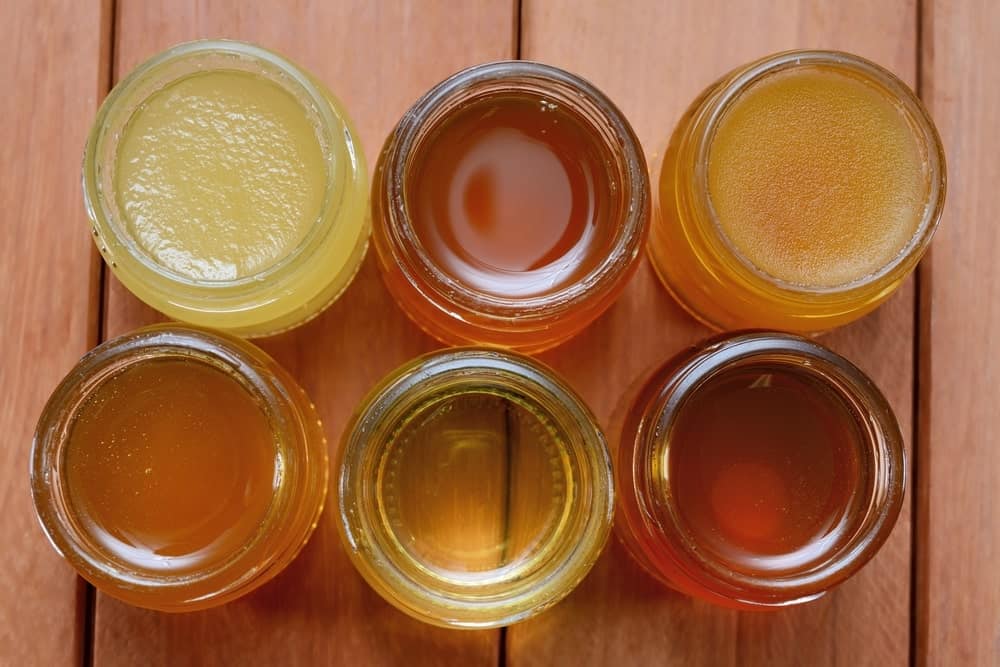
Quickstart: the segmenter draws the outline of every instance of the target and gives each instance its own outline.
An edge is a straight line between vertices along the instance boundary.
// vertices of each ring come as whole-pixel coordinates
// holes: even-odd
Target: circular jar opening
[[[567,595],[594,563],[608,533],[613,502],[610,463],[603,437],[583,403],[545,369],[527,358],[485,349],[467,349],[426,355],[394,372],[369,396],[346,435],[339,472],[341,530],[351,557],[370,584],[391,603],[418,619],[439,625],[474,628],[507,625],[538,613]]]
[[[100,109],[87,144],[84,165],[84,194],[99,249],[126,286],[147,303],[178,319],[254,335],[275,332],[316,314],[344,288],[356,269],[367,238],[364,165],[343,111],[306,73],[280,56],[250,44],[226,41],[203,41],[179,45],[144,63],[117,85]],[[309,265],[323,260],[337,260],[321,268]]]
[[[634,438],[635,449],[623,453],[633,491],[621,491],[626,541],[645,566],[670,585],[686,593],[729,606],[748,608],[780,606],[813,600],[855,572],[872,557],[891,531],[901,506],[905,472],[902,438],[891,410],[873,384],[849,362],[811,341],[782,334],[758,333],[724,338],[668,365],[654,376],[623,440]]]
[[[688,312],[711,328],[722,331],[761,327],[809,334],[823,332],[855,320],[883,303],[913,270],[926,251],[941,216],[946,192],[945,156],[933,122],[915,94],[892,73],[858,56],[833,51],[791,51],[768,56],[725,75],[696,99],[675,128],[660,166],[656,197],[657,215],[649,248],[652,263],[665,287]]]
[[[32,488],[35,505],[44,530],[57,550],[89,581],[106,593],[135,605],[172,612],[218,605],[263,584],[286,564],[307,539],[325,496],[326,470],[322,436],[302,444],[304,419],[315,421],[315,414],[289,403],[283,392],[299,390],[268,368],[273,363],[254,348],[195,329],[159,325],[108,342],[86,355],[55,391],[38,422],[32,459]]]
[[[606,308],[625,284],[645,239],[649,212],[649,185],[640,144],[622,113],[593,85],[565,71],[536,63],[517,61],[485,64],[460,72],[432,89],[405,114],[382,150],[373,200],[377,245],[389,288],[418,324],[445,342],[487,342],[534,351],[550,346],[572,335]]]
[[[699,179],[704,179],[708,209],[720,236],[743,265],[783,288],[808,291],[845,291],[879,279],[929,241],[938,220],[943,199],[943,154],[935,128],[915,94],[893,74],[874,64],[850,54],[829,52],[791,52],[769,57],[745,69],[720,91],[710,110],[698,150]]]

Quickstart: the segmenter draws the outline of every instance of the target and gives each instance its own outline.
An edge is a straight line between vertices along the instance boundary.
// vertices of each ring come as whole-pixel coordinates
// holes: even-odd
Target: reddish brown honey
[[[440,269],[474,290],[504,297],[528,297],[550,294],[583,277],[608,253],[614,233],[610,217],[611,186],[596,135],[576,113],[539,95],[492,95],[475,100],[443,121],[416,149],[406,195],[415,231],[428,256]]]
[[[780,368],[742,368],[708,380],[679,411],[669,437],[669,474],[679,516],[702,549],[712,550],[715,559],[738,571],[779,573],[804,567],[826,550],[825,542],[836,539],[856,489],[866,487],[860,462],[863,444],[854,413],[843,402],[815,380]]]
[[[809,339],[775,332],[749,332],[712,339],[668,361],[643,384],[625,417],[619,451],[617,531],[631,553],[648,572],[676,590],[721,605],[743,609],[779,608],[818,599],[869,561],[888,536],[901,508],[905,471],[902,436],[890,406],[871,381],[845,359]]]

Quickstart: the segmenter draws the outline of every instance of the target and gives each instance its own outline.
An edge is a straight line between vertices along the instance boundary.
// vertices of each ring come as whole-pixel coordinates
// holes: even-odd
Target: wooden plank
[[[921,282],[920,403],[917,526],[916,663],[922,665],[1000,665],[1000,494],[997,490],[997,476],[1000,471],[1000,403],[997,398],[1000,374],[995,345],[1000,341],[1000,230],[995,223],[996,185],[1000,177],[996,148],[1000,143],[1000,70],[999,65],[1000,6],[996,2],[924,1],[921,68],[922,96],[939,128],[948,158],[949,190],[944,216]]]
[[[282,52],[317,75],[345,103],[356,123],[371,167],[384,138],[400,115],[423,91],[452,72],[474,63],[513,56],[513,2],[444,3],[426,2],[373,3],[369,1],[272,3],[119,0],[117,70],[119,77],[150,55],[178,41],[221,35],[253,41]],[[95,659],[96,665],[215,664],[496,664],[499,632],[449,632],[421,624],[388,607],[357,575],[339,544],[332,513],[326,512],[313,539],[287,572],[248,598],[212,611],[174,616],[136,610],[99,595],[96,620]],[[385,291],[370,253],[357,279],[341,300],[317,319],[296,331],[265,341],[262,345],[296,376],[316,402],[332,443],[337,443],[347,419],[371,385],[399,363],[436,346],[405,319]],[[153,320],[154,315],[112,281],[107,301],[108,331],[111,336]]]
[[[0,404],[0,428],[5,440],[0,459],[0,543],[6,545],[5,566],[0,574],[0,664],[69,665],[79,663],[83,648],[85,586],[47,544],[32,511],[27,471],[32,432],[43,405],[58,381],[96,340],[98,265],[83,207],[80,183],[81,155],[91,116],[106,88],[110,16],[106,3],[62,1],[0,4],[0,22],[6,29],[0,48],[0,77],[5,93],[0,100],[0,116],[4,119],[0,144],[0,207],[4,212],[4,237],[0,259],[0,382],[7,392]]]
[[[905,509],[889,541],[867,568],[835,593],[812,605],[774,613],[748,614],[717,609],[667,591],[638,571],[618,544],[612,544],[592,574],[566,602],[536,620],[509,629],[507,652],[511,665],[580,664],[720,664],[899,665],[908,661],[910,633],[910,512]],[[916,57],[915,4],[910,0],[876,3],[854,0],[839,2],[734,3],[726,0],[695,0],[667,3],[650,0],[630,4],[628,10],[602,0],[523,0],[521,56],[565,67],[592,80],[616,100],[633,123],[653,162],[682,111],[703,88],[731,68],[771,52],[805,46],[845,49],[878,61],[913,83]],[[646,262],[617,304],[581,336],[544,357],[579,388],[605,426],[617,420],[627,388],[667,357],[707,334],[670,301]],[[822,339],[863,367],[884,390],[897,413],[908,441],[911,433],[914,288],[911,280],[876,314]],[[609,434],[613,443],[618,437],[613,425]]]

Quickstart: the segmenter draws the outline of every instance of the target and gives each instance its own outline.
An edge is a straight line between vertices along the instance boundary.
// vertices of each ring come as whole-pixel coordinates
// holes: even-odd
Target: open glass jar
[[[590,83],[563,70],[533,62],[511,61],[479,65],[453,75],[420,98],[402,118],[385,142],[375,172],[372,195],[374,241],[385,282],[402,309],[428,333],[449,344],[486,343],[537,353],[574,335],[609,307],[634,271],[647,234],[650,205],[649,185],[642,149],[630,125],[613,103]]]
[[[826,348],[799,336],[761,332],[720,337],[674,358],[651,376],[629,411],[622,431],[617,472],[619,507],[616,530],[636,560],[655,577],[680,592],[721,605],[743,609],[775,608],[814,600],[850,576],[872,558],[891,532],[901,507],[906,475],[902,437],[892,410],[876,387],[859,369]]]
[[[945,157],[935,126],[916,95],[892,73],[855,55],[829,51],[793,51],[772,55],[734,70],[707,88],[692,104],[677,125],[655,176],[654,215],[648,252],[663,284],[683,307],[702,322],[718,331],[757,327],[811,333],[832,329],[862,316],[886,300],[916,266],[927,249],[942,212],[946,190]]]
[[[103,592],[134,605],[164,611],[190,611],[223,604],[266,583],[290,563],[311,535],[324,504],[328,473],[326,440],[312,403],[291,377],[261,350],[241,340],[182,325],[157,325],[105,342],[86,355],[56,389],[41,414],[35,435],[31,465],[31,489],[40,524],[56,550],[87,580]]]
[[[253,337],[275,333],[313,318],[345,289],[361,265],[369,232],[367,167],[352,125],[340,103],[312,77],[285,58],[252,44],[218,40],[180,44],[148,60],[115,86],[99,110],[86,145],[83,168],[83,195],[97,246],[117,278],[138,298],[174,319]]]
[[[548,369],[522,355],[491,349],[465,348],[428,354],[399,367],[371,391],[345,432],[338,468],[338,523],[347,553],[369,584],[386,600],[411,616],[432,624],[463,628],[499,627],[533,616],[564,598],[589,571],[607,539],[613,511],[613,486],[610,459],[601,430],[579,398]]]

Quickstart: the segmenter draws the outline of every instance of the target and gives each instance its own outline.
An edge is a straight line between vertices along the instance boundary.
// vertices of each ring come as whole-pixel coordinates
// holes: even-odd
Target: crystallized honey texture
[[[233,280],[259,273],[282,259],[301,242],[318,217],[324,200],[328,174],[323,150],[315,129],[301,103],[279,85],[257,74],[233,71],[213,71],[189,76],[153,94],[135,113],[125,128],[116,162],[116,190],[129,233],[156,262],[193,280]]]
[[[922,218],[929,185],[925,154],[904,112],[885,90],[827,66],[801,66],[764,77],[735,99],[720,120],[708,153],[708,190],[723,232],[746,259],[768,275],[788,283],[816,288],[833,287],[857,281],[878,271],[897,257],[916,232]]]

